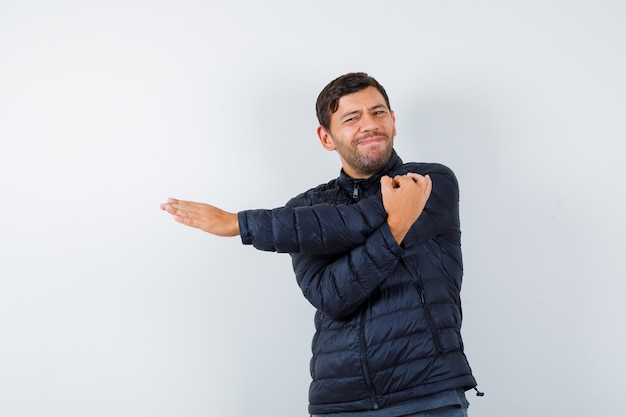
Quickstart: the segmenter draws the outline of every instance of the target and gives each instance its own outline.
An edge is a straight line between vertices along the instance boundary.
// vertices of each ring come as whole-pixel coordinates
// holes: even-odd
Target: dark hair
[[[316,106],[317,117],[320,125],[326,129],[330,129],[330,121],[333,113],[337,111],[340,98],[346,95],[357,92],[369,87],[375,87],[381,94],[385,100],[387,107],[390,109],[389,99],[385,90],[374,78],[363,72],[356,72],[354,73],[348,73],[337,78],[329,83],[320,93],[317,99]]]

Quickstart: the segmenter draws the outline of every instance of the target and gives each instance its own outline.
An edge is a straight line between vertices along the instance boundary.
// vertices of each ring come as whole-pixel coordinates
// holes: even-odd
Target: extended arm
[[[168,199],[167,203],[161,204],[161,209],[170,213],[176,222],[219,236],[230,237],[240,235],[243,243],[252,245],[261,250],[288,253],[307,253],[319,255],[330,255],[343,253],[362,243],[369,234],[386,221],[387,215],[379,193],[354,205],[342,205],[336,206],[325,204],[302,207],[281,207],[270,210],[266,209],[247,210],[236,213],[228,212],[209,204],[173,199]]]
[[[180,223],[220,236],[235,236],[240,234],[244,244],[250,244],[261,250],[289,253],[304,253],[320,255],[331,255],[342,254],[363,243],[366,237],[386,221],[396,241],[400,243],[421,212],[430,192],[430,178],[410,173],[405,176],[385,177],[381,178],[382,201],[380,193],[353,205],[340,205],[320,204],[304,207],[282,207],[271,210],[263,209],[247,210],[236,213],[228,212],[208,204],[172,199],[161,205],[162,209],[172,214],[174,219]]]
[[[340,205],[320,204],[302,207],[282,207],[271,210],[247,210],[238,213],[241,238],[244,244],[250,244],[261,250],[289,253],[304,253],[318,255],[335,255],[342,254],[361,244],[374,230],[386,221],[387,215],[382,203],[380,193],[353,205]]]

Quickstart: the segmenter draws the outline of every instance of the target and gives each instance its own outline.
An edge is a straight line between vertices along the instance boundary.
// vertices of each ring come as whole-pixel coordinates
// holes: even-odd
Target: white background
[[[281,206],[294,195],[338,175],[338,156],[323,150],[315,135],[314,99],[326,83],[347,71],[366,71],[386,87],[397,117],[396,150],[405,161],[437,161],[452,167],[460,180],[465,272],[463,293],[465,347],[484,397],[469,396],[473,417],[584,416],[626,416],[623,403],[626,347],[624,150],[626,135],[626,5],[621,1],[369,1],[116,1],[1,1],[0,9],[0,417],[73,416],[307,416],[308,364],[313,312],[296,285],[288,256],[261,252],[242,246],[238,238],[217,238],[177,224],[157,206],[168,197],[206,201],[232,211]]]

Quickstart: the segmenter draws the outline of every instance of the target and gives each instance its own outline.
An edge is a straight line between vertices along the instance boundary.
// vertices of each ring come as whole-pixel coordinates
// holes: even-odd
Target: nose
[[[361,117],[359,129],[364,132],[374,131],[378,128],[378,124],[377,124],[375,119],[374,116],[368,113],[366,113]]]

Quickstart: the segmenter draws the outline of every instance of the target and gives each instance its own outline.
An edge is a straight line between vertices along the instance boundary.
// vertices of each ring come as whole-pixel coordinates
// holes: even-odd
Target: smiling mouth
[[[359,140],[356,144],[357,146],[361,145],[365,145],[382,142],[386,140],[386,136],[384,135],[373,135]]]

